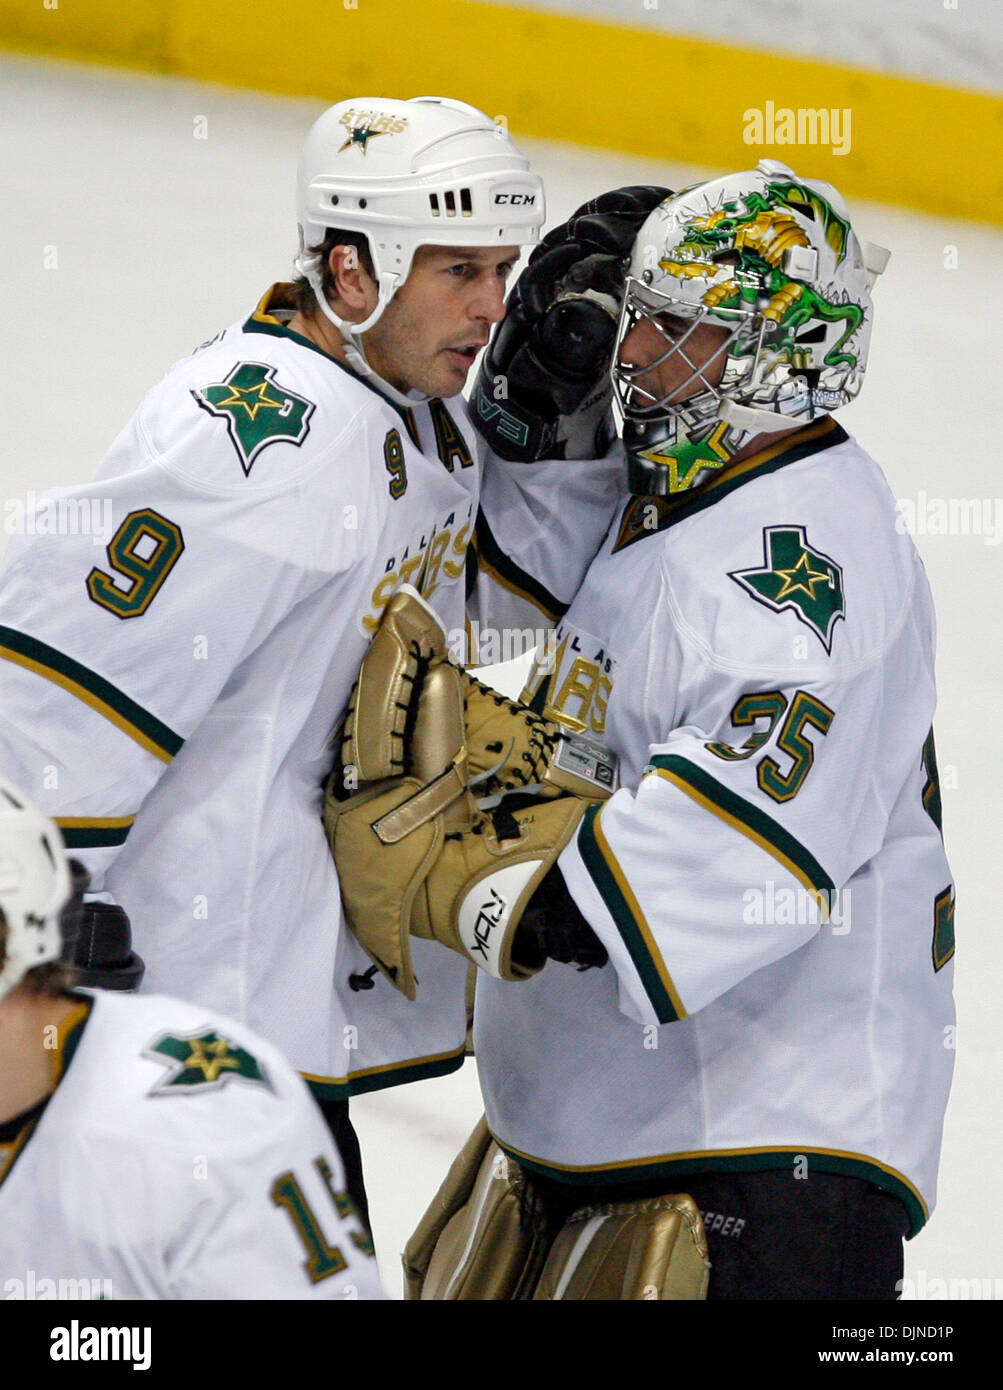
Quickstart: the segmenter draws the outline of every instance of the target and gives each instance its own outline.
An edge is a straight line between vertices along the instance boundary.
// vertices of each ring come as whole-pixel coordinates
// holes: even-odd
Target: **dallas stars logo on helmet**
[[[314,404],[284,387],[275,378],[275,368],[264,364],[243,362],[236,365],[222,382],[210,384],[191,392],[197,403],[211,414],[225,420],[232,441],[238,453],[245,476],[249,474],[256,457],[267,445],[283,440],[299,446],[307,435]]]
[[[273,1089],[265,1071],[252,1055],[221,1037],[213,1029],[180,1035],[165,1033],[154,1040],[143,1052],[146,1057],[169,1064],[169,1072],[150,1089],[150,1095],[190,1090],[194,1088],[217,1088],[234,1078]]]
[[[804,528],[799,526],[777,526],[764,529],[764,567],[730,572],[730,576],[756,600],[776,612],[793,611],[796,617],[818,635],[827,652],[831,652],[832,631],[837,620],[845,616],[841,566],[808,544]]]
[[[339,122],[348,128],[348,136],[339,149],[338,154],[352,147],[359,148],[364,155],[367,151],[369,140],[379,135],[399,133],[408,127],[408,118],[385,113],[369,111],[358,111],[353,109],[343,114]]]

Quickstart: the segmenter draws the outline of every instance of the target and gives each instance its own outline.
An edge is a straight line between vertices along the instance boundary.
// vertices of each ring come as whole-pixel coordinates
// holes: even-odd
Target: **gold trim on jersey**
[[[670,1001],[677,1020],[687,1017],[687,1013],[637,899],[604,833],[601,822],[601,807],[591,819],[589,830],[623,901],[623,906],[630,915],[630,923],[636,934],[640,936],[652,967]],[[619,916],[613,909],[613,905],[607,901],[606,907],[617,922]],[[651,991],[644,979],[644,973],[639,970],[647,994],[651,999]],[[630,952],[636,968],[637,962],[635,952]]]
[[[519,598],[530,603],[542,613],[550,622],[555,622],[562,616],[564,609],[558,612],[553,611],[546,607],[526,590],[504,576],[477,551],[477,560],[478,570],[484,572],[499,585]]]
[[[53,817],[54,822],[62,829],[78,829],[87,828],[110,829],[124,829],[132,826],[135,820],[135,815],[127,816],[102,818],[84,817]]]
[[[750,472],[795,448],[813,443],[837,429],[837,422],[830,415],[821,420],[785,437],[773,445],[769,445],[711,479],[702,491],[708,494],[718,490],[725,482],[743,478]]]
[[[337,1077],[326,1076],[304,1072],[300,1073],[307,1084],[321,1094],[328,1090],[335,1091],[345,1098],[416,1080],[447,1074],[461,1067],[466,1057],[466,1038],[458,1047],[445,1052],[406,1060],[382,1064]]]
[[[73,1050],[67,1046],[72,1034],[88,1019],[93,1002],[89,999],[80,999],[57,1026],[56,1045],[52,1053],[53,1075],[54,1085],[58,1085],[64,1074]]]
[[[876,1184],[900,1197],[909,1210],[913,1235],[928,1221],[930,1210],[918,1188],[900,1170],[867,1154],[827,1147],[789,1144],[681,1151],[592,1165],[586,1164],[572,1165],[541,1159],[492,1135],[505,1152],[542,1174],[573,1174],[582,1178],[600,1178],[622,1174],[634,1177],[643,1170],[650,1169],[654,1178],[661,1175],[653,1170],[662,1169],[669,1182],[673,1171],[680,1172],[697,1167],[708,1176],[733,1172],[767,1171],[779,1166],[761,1162],[743,1163],[746,1159],[758,1160],[774,1158],[783,1161],[783,1166],[801,1156],[819,1156],[837,1161],[829,1171],[864,1176],[859,1170],[874,1171],[890,1181]]]
[[[252,314],[244,322],[244,331],[268,333],[302,345],[319,354],[377,396],[400,416],[415,447],[423,451],[414,411],[393,400],[372,381],[355,371],[345,362],[311,339],[291,329],[287,323],[269,311],[274,302],[276,308],[295,310],[295,301],[290,282],[275,282],[261,298]]]
[[[614,553],[648,536],[657,534],[675,522],[702,510],[762,473],[766,474],[845,441],[848,437],[836,419],[828,416],[763,448],[748,458],[728,467],[697,489],[670,497],[636,496],[627,503],[621,515],[612,549]],[[655,508],[656,525],[652,525],[649,510]]]
[[[690,781],[663,767],[655,767],[650,774],[663,778],[671,783],[702,807],[749,839],[778,862],[801,883],[818,906],[821,922],[828,922],[831,903],[827,886],[819,886],[808,872],[776,844],[746,822],[730,812],[695,787]]]
[[[483,510],[479,508],[472,543],[478,570],[482,570],[501,586],[519,598],[532,604],[552,623],[556,623],[566,612],[569,605],[561,602],[538,581],[521,569],[496,540]]]
[[[53,820],[62,832],[64,844],[68,850],[119,846],[125,843],[135,821],[135,815],[111,817],[74,817],[54,816]]]
[[[2,1185],[35,1127],[36,1122],[26,1123],[14,1140],[7,1144],[0,1144],[0,1187]]]
[[[1,646],[0,656],[33,672],[59,686],[90,707],[140,746],[159,760],[169,765],[173,760],[174,754],[158,744],[131,721],[70,676],[56,670],[52,667],[8,646]]]
[[[51,1054],[52,1089],[44,1099],[47,1106],[60,1082],[79,1039],[77,1035],[89,1017],[92,1005],[90,998],[75,1003],[56,1026],[56,1044]],[[42,1110],[24,1125],[14,1140],[7,1144],[0,1144],[0,1186],[4,1182],[46,1111],[44,1105]],[[55,997],[54,1002],[64,1001],[66,996]]]
[[[261,298],[251,316],[253,321],[278,327],[285,328],[285,323],[267,310],[273,299],[280,301],[283,308],[294,308],[291,296],[288,292],[291,288],[288,282],[274,282]]]

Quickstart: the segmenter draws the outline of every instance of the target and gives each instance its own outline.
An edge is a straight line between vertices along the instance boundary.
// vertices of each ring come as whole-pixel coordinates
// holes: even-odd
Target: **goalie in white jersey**
[[[304,1084],[272,1045],[229,1019],[172,997],[72,991],[60,961],[64,927],[72,933],[71,880],[58,829],[7,783],[0,781],[0,1296],[6,1299],[382,1299],[371,1241],[346,1193],[340,1156]]]
[[[338,1130],[348,1095],[451,1070],[462,1065],[466,1040],[465,967],[424,942],[415,947],[422,997],[412,1005],[380,978],[344,927],[335,872],[320,822],[321,787],[333,759],[330,739],[384,607],[403,582],[417,586],[450,632],[462,636],[482,477],[491,482],[485,529],[505,551],[505,582],[535,596],[533,627],[569,599],[613,512],[617,470],[601,457],[570,472],[562,461],[532,469],[481,456],[460,392],[474,357],[503,313],[504,278],[543,220],[543,188],[504,130],[469,105],[441,98],[366,98],[330,107],[307,136],[299,172],[300,280],[268,290],[255,310],[179,363],[149,392],[89,483],[57,494],[111,503],[115,529],[103,552],[87,536],[39,534],[12,540],[0,586],[0,770],[37,800],[93,875],[95,937],[101,938],[101,896],[128,912],[149,987],[216,1008],[272,1038],[309,1080]]]
[[[607,964],[582,972],[553,960],[527,984],[480,980],[474,1038],[491,1132],[545,1195],[554,1223],[588,1202],[689,1191],[703,1212],[712,1263],[710,1298],[895,1298],[904,1236],[921,1228],[934,1204],[942,1122],[952,1073],[954,891],[942,841],[934,744],[934,618],[925,573],[879,468],[830,415],[861,387],[871,326],[871,287],[888,254],[857,241],[837,190],[765,160],[754,171],[696,186],[664,201],[643,224],[630,261],[612,368],[631,492],[557,630],[557,658],[531,676],[524,699],[556,721],[605,742],[620,757],[621,790],[591,811],[526,911],[540,938],[594,934]],[[574,401],[556,359],[554,401],[538,436]],[[534,395],[513,390],[506,409],[532,423],[545,372]],[[480,428],[505,447],[487,416]]]

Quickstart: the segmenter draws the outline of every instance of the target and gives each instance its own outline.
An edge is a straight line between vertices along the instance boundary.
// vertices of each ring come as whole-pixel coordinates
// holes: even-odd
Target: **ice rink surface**
[[[0,523],[7,528],[19,510],[3,503],[88,477],[145,392],[174,361],[250,310],[271,282],[289,277],[295,245],[294,174],[301,139],[322,105],[157,78],[7,57],[0,60],[0,139],[3,151],[3,296],[9,318],[0,377]],[[939,618],[937,749],[941,768],[946,839],[958,890],[956,989],[959,1017],[956,1078],[947,1119],[938,1207],[927,1229],[906,1246],[906,1274],[920,1293],[935,1280],[994,1281],[995,1298],[1003,1294],[999,1174],[1003,1165],[1003,1045],[999,1002],[1003,977],[1003,930],[1000,923],[1001,751],[1003,520],[999,326],[1000,234],[993,228],[937,218],[937,188],[930,185],[930,216],[876,204],[851,203],[857,232],[894,252],[876,292],[876,322],[867,383],[859,401],[839,418],[883,467],[894,492],[917,518],[916,541],[929,572]],[[351,1107],[363,1146],[380,1266],[389,1291],[400,1290],[399,1251],[480,1112],[475,1067],[471,1062],[453,1076],[364,1097]],[[519,141],[547,182],[549,225],[598,192],[632,182],[679,186],[715,172],[526,140]],[[966,527],[939,533],[940,508],[953,502]],[[791,157],[798,172],[811,175],[810,160]]]

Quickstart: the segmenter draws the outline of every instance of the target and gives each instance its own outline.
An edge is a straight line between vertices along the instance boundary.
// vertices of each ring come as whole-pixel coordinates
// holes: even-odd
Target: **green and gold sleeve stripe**
[[[743,834],[776,860],[798,880],[818,903],[823,920],[827,920],[835,889],[833,881],[809,851],[777,822],[754,805],[728,789],[691,761],[677,755],[659,755],[652,760],[648,771],[671,782],[699,805]]]
[[[62,832],[64,844],[68,850],[119,846],[124,843],[135,820],[135,816],[101,818],[63,817],[56,816],[54,820]]]
[[[538,608],[552,622],[557,622],[566,612],[569,605],[562,603],[540,583],[525,572],[502,550],[492,532],[483,511],[479,510],[473,542],[478,568],[491,576],[499,585]]]
[[[599,805],[593,805],[586,813],[578,833],[578,847],[584,863],[622,938],[658,1020],[663,1023],[685,1018],[686,1012],[635,896],[602,830]]]
[[[457,1048],[447,1052],[401,1062],[384,1064],[339,1077],[331,1077],[303,1072],[302,1076],[315,1098],[326,1100],[344,1099],[415,1081],[449,1074],[462,1066],[466,1055],[466,1041]]]
[[[109,682],[86,667],[46,644],[26,634],[5,626],[0,626],[0,656],[36,673],[60,686],[92,708],[155,757],[169,764],[184,745],[184,739]]]

